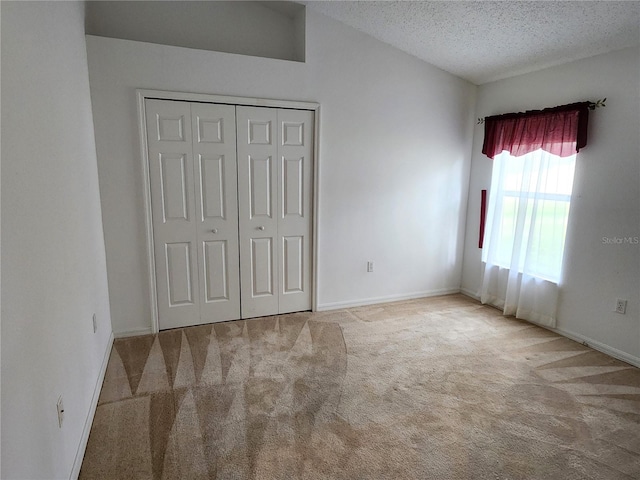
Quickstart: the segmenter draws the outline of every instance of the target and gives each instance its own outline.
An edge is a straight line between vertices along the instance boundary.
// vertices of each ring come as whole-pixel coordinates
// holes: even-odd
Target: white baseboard
[[[114,332],[114,337],[117,338],[122,338],[138,336],[146,335],[150,335],[153,333],[151,327],[148,328],[139,330],[126,331],[124,332]]]
[[[78,479],[88,441],[100,394],[107,368],[114,339],[113,333],[111,333],[107,344],[102,363],[94,389],[89,411],[85,422],[79,446],[78,447],[71,474],[70,479],[74,480]]]
[[[640,357],[634,356],[598,341],[577,333],[557,328],[548,327],[531,322],[531,323],[554,332],[558,334],[601,352],[637,367],[640,367]],[[461,287],[460,292],[479,301],[480,297],[476,293]],[[492,307],[488,303],[487,306]]]
[[[321,311],[333,310],[347,308],[400,301],[419,298],[423,298],[451,294],[460,293],[460,289],[456,287],[454,288],[448,288],[410,293],[408,294],[401,294],[378,297],[374,297],[363,299],[318,304],[316,310]]]
[[[592,348],[608,355],[637,367],[640,367],[640,357],[634,356],[610,346],[587,337],[576,333],[556,328],[547,328],[554,332]]]
[[[460,293],[479,301],[480,300],[480,296],[475,292],[465,288],[460,288]]]

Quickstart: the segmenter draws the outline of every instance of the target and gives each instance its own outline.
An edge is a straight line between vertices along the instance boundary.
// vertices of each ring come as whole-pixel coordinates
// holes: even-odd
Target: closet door
[[[238,141],[238,188],[241,294],[242,300],[242,318],[247,318],[278,314],[278,226],[277,215],[278,201],[277,124],[277,110],[273,109],[236,106]]]
[[[234,106],[155,100],[146,100],[147,135],[151,189],[159,328],[165,329],[240,318],[239,273],[235,110]]]
[[[198,270],[196,236],[197,227],[194,188],[194,178],[190,103],[152,100],[146,100],[146,119],[154,233],[154,243],[159,322],[160,329],[200,323],[200,293],[198,287]]]
[[[313,143],[313,112],[306,111],[159,100],[145,100],[154,239],[159,327],[164,329],[311,309],[311,238]]]
[[[192,103],[191,108],[193,135],[194,169],[196,206],[196,236],[198,248],[198,267],[200,298],[200,323],[206,323],[236,319],[240,318],[239,264],[238,237],[236,148],[236,133],[235,106],[226,105]]]
[[[313,113],[309,111],[279,109],[277,113],[278,127],[278,238],[279,313],[311,310],[311,236],[313,148]]]
[[[238,158],[241,292],[242,296],[242,317],[246,318],[307,310],[311,309],[311,235],[313,148],[313,113],[309,111],[245,107],[237,107],[238,137]]]

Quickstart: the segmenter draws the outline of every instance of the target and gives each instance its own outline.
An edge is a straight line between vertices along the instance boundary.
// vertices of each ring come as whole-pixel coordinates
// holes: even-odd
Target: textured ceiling
[[[340,21],[477,85],[529,72],[606,52],[640,44],[640,1],[303,1],[308,7]]]

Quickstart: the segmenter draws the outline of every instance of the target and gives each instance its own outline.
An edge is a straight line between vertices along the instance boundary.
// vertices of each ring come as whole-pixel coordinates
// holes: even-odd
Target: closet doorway
[[[154,331],[200,324],[315,309],[315,193],[318,104],[262,100],[167,92],[138,91],[142,152],[145,179],[150,277]]]

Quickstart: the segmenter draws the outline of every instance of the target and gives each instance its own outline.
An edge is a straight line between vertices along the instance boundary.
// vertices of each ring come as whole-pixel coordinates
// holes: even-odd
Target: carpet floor
[[[300,313],[169,330],[156,335],[119,339],[114,343],[79,479],[502,479],[640,479],[640,370],[554,333],[510,317],[460,294],[327,312]]]

